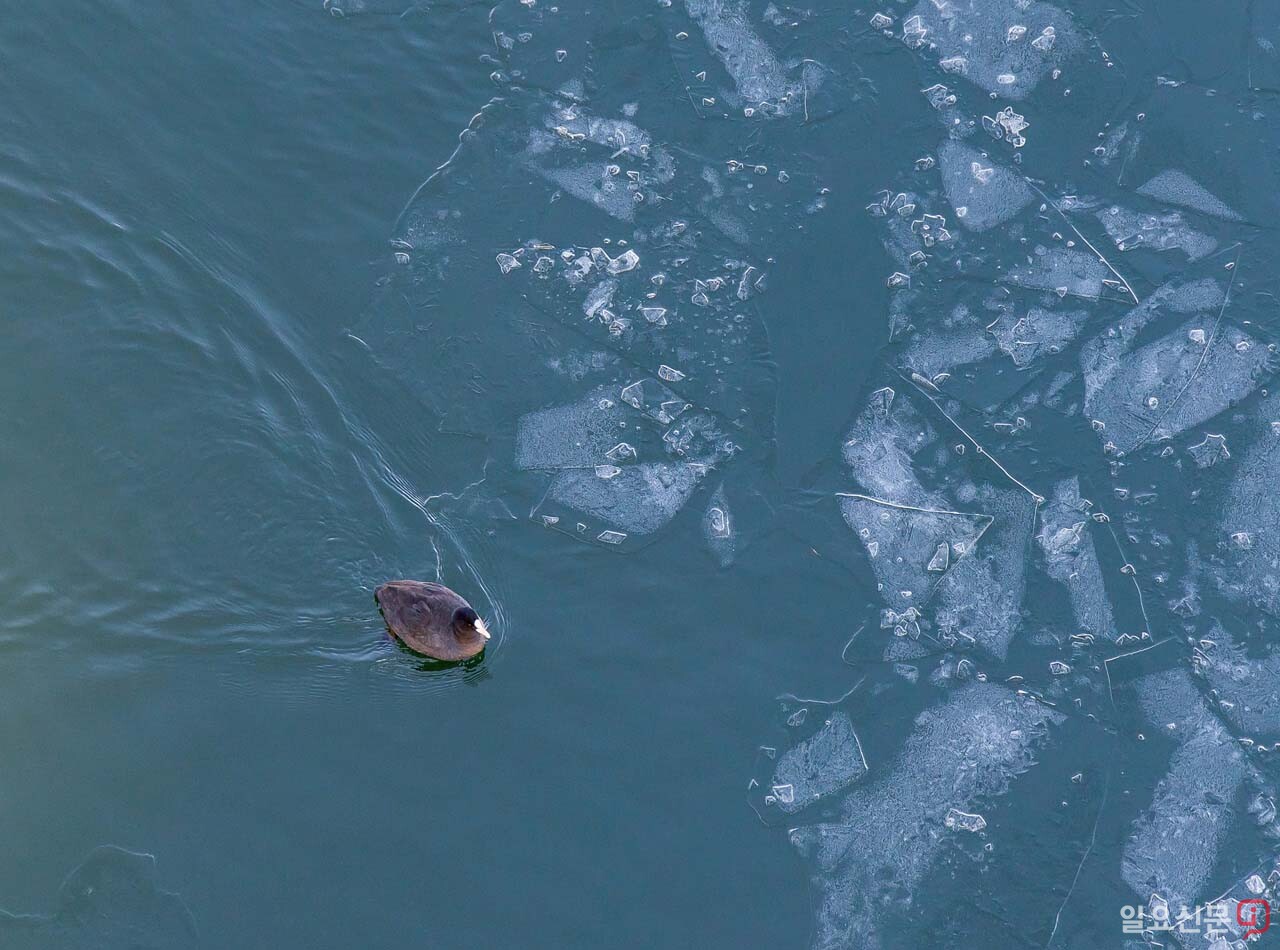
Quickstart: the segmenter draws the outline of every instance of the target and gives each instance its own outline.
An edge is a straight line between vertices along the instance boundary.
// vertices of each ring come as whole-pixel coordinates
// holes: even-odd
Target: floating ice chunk
[[[1271,92],[1280,91],[1280,9],[1270,5],[1255,5],[1250,8],[1252,34],[1249,53],[1249,84],[1252,89]]]
[[[1069,15],[1055,6],[1033,0],[921,0],[912,12],[918,21],[918,42],[907,41],[914,48],[922,47],[927,39],[930,49],[944,61],[962,56],[968,62],[963,74],[985,91],[1014,99],[1023,99],[1080,44]],[[1028,33],[1037,35],[1030,43],[1023,42]]]
[[[867,773],[867,767],[858,737],[848,716],[842,711],[836,711],[814,735],[800,742],[779,757],[773,780],[775,785],[784,784],[792,787],[795,793],[789,801],[778,796],[778,807],[786,813],[797,812],[832,794],[848,787]]]
[[[621,470],[617,476],[607,479],[598,478],[593,471],[565,470],[555,476],[543,504],[553,502],[610,524],[627,534],[648,535],[665,526],[688,501],[705,472],[705,466],[695,463],[639,463]]]
[[[1192,262],[1213,252],[1218,246],[1217,240],[1188,226],[1180,213],[1175,211],[1162,214],[1148,214],[1114,206],[1099,211],[1096,215],[1119,251],[1126,251],[1143,248],[1161,251],[1176,249],[1183,251]]]
[[[1141,135],[1127,120],[1117,124],[1106,133],[1101,143],[1092,150],[1097,164],[1105,167],[1110,165],[1121,155],[1125,156],[1126,161],[1132,159],[1142,139]]]
[[[676,398],[676,394],[653,378],[642,379],[623,388],[619,394],[622,401],[665,424],[671,421],[683,408],[687,408],[688,404]]]
[[[630,222],[634,217],[636,203],[631,192],[607,171],[608,165],[604,162],[538,168],[541,175],[573,197],[597,207],[614,218]]]
[[[927,571],[941,573],[946,571],[949,565],[950,557],[950,546],[946,543],[940,543],[937,548],[927,567]]]
[[[948,829],[976,833],[986,828],[986,821],[984,817],[978,814],[970,814],[955,808],[950,808],[944,818],[944,824]]]
[[[649,134],[628,120],[593,116],[578,102],[556,102],[542,117],[542,127],[528,130],[526,146],[517,154],[520,162],[573,197],[596,206],[613,217],[626,221],[634,218],[637,199],[643,200],[642,186],[648,183],[664,184],[674,177],[674,162],[664,150],[652,147]],[[619,159],[634,165],[625,176],[620,174]]]
[[[934,109],[942,110],[955,105],[957,100],[956,96],[944,84],[936,84],[921,91]]]
[[[1080,497],[1078,480],[1073,477],[1055,484],[1051,498],[1040,510],[1041,528],[1037,536],[1048,575],[1068,588],[1074,620],[1079,629],[1096,638],[1115,640],[1116,628],[1100,565],[1089,527],[1090,521],[1087,503]]]
[[[688,405],[683,401],[653,405],[650,401],[671,393],[651,378],[626,387],[627,402],[608,398],[614,387],[597,387],[575,403],[539,410],[522,416],[517,425],[515,462],[518,469],[556,473],[533,514],[582,523],[592,519],[605,522],[591,536],[607,528],[629,535],[649,535],[663,526],[684,506],[705,474],[736,448],[723,437],[714,418],[708,413],[687,413],[679,428],[666,431],[661,442],[663,457],[674,461],[632,463],[624,467],[609,463],[634,460],[637,451],[632,445],[616,441],[621,429],[642,424],[653,430],[655,422],[669,422],[672,411],[683,414]]]
[[[1169,169],[1158,174],[1137,189],[1138,194],[1170,204],[1197,211],[1229,221],[1242,221],[1242,217],[1183,171],[1174,169]]]
[[[639,263],[639,256],[633,249],[627,249],[624,253],[615,258],[609,260],[606,265],[607,272],[613,275],[617,275],[625,273],[635,269]]]
[[[119,948],[163,948],[167,950],[193,950],[201,945],[192,916],[178,895],[161,890],[156,881],[155,858],[113,847],[99,847],[61,885],[51,916],[14,915],[0,910],[0,944],[11,950],[112,950]]]
[[[730,518],[724,508],[718,504],[713,504],[708,508],[707,517],[707,528],[711,537],[715,539],[724,539],[731,536]]]
[[[1176,669],[1144,676],[1134,687],[1151,723],[1165,729],[1179,743],[1166,775],[1157,788],[1151,805],[1137,821],[1122,854],[1122,876],[1132,889],[1144,899],[1154,894],[1171,905],[1194,905],[1208,883],[1220,845],[1232,823],[1236,794],[1251,772],[1240,750],[1213,716],[1184,670]]]
[[[791,840],[811,868],[811,881],[817,898],[814,946],[826,948],[849,947],[876,950],[883,946],[880,935],[895,929],[904,914],[914,913],[910,898],[934,862],[943,839],[940,833],[950,809],[967,810],[1005,792],[1012,778],[1032,767],[1036,745],[1062,716],[1046,707],[993,684],[972,682],[957,688],[946,702],[921,713],[895,762],[875,778],[856,783],[842,798],[837,819],[792,830]]]
[[[912,222],[911,229],[912,233],[917,235],[926,247],[932,247],[938,243],[945,243],[951,239],[951,235],[945,226],[947,220],[942,215],[924,214],[921,218]]]
[[[1009,311],[986,328],[994,337],[1001,351],[1008,355],[1018,367],[1024,367],[1041,357],[1057,353],[1074,339],[1087,319],[1087,313],[1080,311],[1050,311],[1034,306],[1024,315],[1016,317]]]
[[[1188,450],[1197,466],[1201,468],[1211,467],[1219,463],[1230,459],[1231,455],[1227,447],[1225,437],[1220,434],[1206,434],[1204,440],[1197,444],[1190,446]]]
[[[903,24],[903,42],[913,50],[925,44],[928,31],[924,26],[921,17],[917,15],[908,18]]]
[[[1011,105],[997,112],[994,117],[983,115],[982,120],[983,127],[996,139],[1002,139],[1017,148],[1023,147],[1026,143],[1026,139],[1022,134],[1030,125],[1021,114],[1015,112]]]
[[[1037,245],[1034,249],[1029,262],[1011,267],[1007,276],[1011,283],[1024,287],[1055,292],[1064,297],[1068,295],[1091,300],[1099,298],[1111,279],[1111,272],[1095,255],[1075,249]]]
[[[592,468],[616,449],[619,428],[628,420],[628,410],[616,403],[601,398],[611,390],[600,386],[575,403],[535,411],[522,416],[517,425],[515,463],[517,468],[524,470],[554,470],[576,468]]]
[[[952,208],[964,207],[968,209],[961,219],[965,227],[973,231],[983,231],[1012,219],[1032,201],[1033,193],[1023,178],[1011,170],[995,164],[975,149],[956,141],[947,141],[940,146],[938,152],[944,188]]]
[[[1088,416],[1104,425],[1099,431],[1102,441],[1118,454],[1126,453],[1153,439],[1175,436],[1214,417],[1249,394],[1273,368],[1269,352],[1245,332],[1220,320],[1222,291],[1212,280],[1165,285],[1128,313],[1113,330],[1085,344],[1080,362],[1085,373],[1085,409]],[[1144,346],[1136,346],[1140,332],[1156,321],[1167,322],[1166,314],[1184,312],[1200,303],[1215,306],[1219,309],[1207,309]],[[1213,338],[1202,344],[1190,339],[1193,329],[1218,325]]]
[[[1250,652],[1220,625],[1215,623],[1207,642],[1195,654],[1195,669],[1217,696],[1219,713],[1238,731],[1259,742],[1272,742],[1280,740],[1280,653],[1270,644]]]
[[[600,282],[588,292],[582,306],[583,311],[588,319],[596,319],[612,305],[614,296],[618,288],[617,280],[608,279]]]
[[[733,517],[722,484],[712,495],[703,518],[703,534],[709,549],[723,568],[732,562],[736,553],[737,538],[734,530]]]
[[[903,357],[903,364],[930,381],[942,374],[950,373],[961,367],[977,363],[993,354],[996,348],[990,336],[983,332],[980,318],[960,304],[940,325],[930,327],[912,340]]]
[[[597,541],[608,544],[619,544],[626,540],[628,534],[611,530],[606,530],[598,534]]]
[[[686,378],[686,374],[664,364],[659,367],[658,374],[661,379],[670,382],[678,382]]]
[[[846,437],[842,452],[844,461],[862,487],[879,498],[899,504],[932,507],[929,496],[921,486],[913,469],[912,456],[937,440],[935,430],[908,399],[896,399],[893,388],[885,387],[872,393],[867,406],[858,416]]]
[[[939,581],[937,564],[940,546],[949,552],[948,562],[959,561],[970,552],[993,521],[989,515],[904,506],[858,494],[838,495],[843,518],[866,548],[883,597],[890,606],[898,610],[926,603]]]
[[[996,658],[1004,658],[1020,623],[1024,591],[1028,541],[1034,526],[1035,502],[1028,493],[1020,489],[1001,489],[983,484],[961,486],[967,502],[983,511],[990,524],[977,546],[957,563],[954,556],[950,567],[938,583],[933,605],[934,622],[938,638],[946,643],[962,635]]]
[[[506,252],[497,254],[496,261],[503,275],[508,274],[522,265],[518,258]]]
[[[685,0],[685,6],[689,14],[702,30],[709,48],[721,62],[735,86],[741,104],[757,108],[767,106],[781,115],[787,113],[804,93],[803,86],[790,77],[770,47],[755,31],[749,22],[747,6],[742,0]]]
[[[871,25],[874,29],[881,30],[890,28],[894,22],[892,18],[882,13],[876,13],[871,19]]]
[[[1273,393],[1259,403],[1250,418],[1250,438],[1235,464],[1237,468],[1227,489],[1219,518],[1219,537],[1224,544],[1224,553],[1230,569],[1218,580],[1224,593],[1233,600],[1253,605],[1273,615],[1280,615],[1280,495],[1275,488],[1276,473],[1280,470],[1280,439],[1274,426],[1280,415],[1280,395]]]

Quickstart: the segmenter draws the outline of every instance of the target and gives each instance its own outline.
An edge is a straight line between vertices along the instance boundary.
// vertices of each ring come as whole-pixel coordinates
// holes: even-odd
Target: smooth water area
[[[14,947],[1122,947],[1121,906],[1221,895],[1278,853],[1269,759],[1274,592],[1269,449],[1274,344],[1278,14],[1265,3],[1064,4],[964,0],[952,40],[914,44],[911,4],[875,8],[703,2],[425,3],[359,1],[9,4],[0,21],[0,545],[0,909],[37,918],[0,922]],[[496,631],[484,659],[451,668],[417,658],[387,636],[372,590],[396,576],[443,580],[468,596]],[[1009,104],[1029,119],[1025,149],[979,121]],[[1016,53],[984,73],[979,47],[994,28]],[[1147,219],[1108,225],[1108,207],[1126,202]],[[960,35],[970,65],[939,67]],[[1210,349],[1182,352],[1191,319]],[[1156,177],[1173,167],[1208,188]],[[1170,833],[1163,815],[1202,817]],[[816,805],[787,800],[808,782]]]

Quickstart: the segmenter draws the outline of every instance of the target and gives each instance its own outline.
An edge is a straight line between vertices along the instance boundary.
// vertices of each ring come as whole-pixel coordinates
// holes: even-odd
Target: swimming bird
[[[383,584],[375,590],[375,599],[390,632],[412,651],[440,660],[453,661],[468,659],[480,653],[485,647],[491,635],[484,622],[466,600],[449,588],[437,583],[408,580],[394,580]]]

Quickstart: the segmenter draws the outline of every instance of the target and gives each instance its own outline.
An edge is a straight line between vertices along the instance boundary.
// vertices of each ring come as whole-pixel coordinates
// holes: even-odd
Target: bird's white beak
[[[491,634],[487,628],[483,620],[477,619],[474,624],[474,626],[477,631],[485,640],[489,640],[491,638]]]

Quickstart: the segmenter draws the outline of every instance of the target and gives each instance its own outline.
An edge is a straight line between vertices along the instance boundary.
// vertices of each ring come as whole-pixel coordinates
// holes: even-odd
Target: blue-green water
[[[251,3],[67,3],[9,6],[0,22],[0,388],[0,831],[0,908],[3,946],[57,948],[1126,946],[1120,911],[1271,894],[1278,850],[1271,748],[1280,737],[1274,369],[1280,13],[1268,2],[1050,5],[997,0],[788,7],[755,2]],[[440,670],[389,640],[371,591],[393,577],[440,578],[468,596],[496,631],[482,662]]]

